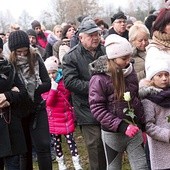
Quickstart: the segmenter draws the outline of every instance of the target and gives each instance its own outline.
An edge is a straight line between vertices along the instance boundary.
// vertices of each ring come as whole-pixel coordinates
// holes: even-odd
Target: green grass
[[[83,138],[81,133],[78,127],[77,128],[74,134],[74,135],[78,149],[78,150],[80,157],[81,164],[83,168],[83,170],[86,170],[90,169],[88,167],[88,159],[87,152]],[[67,144],[64,137],[62,139],[63,152],[65,157],[65,160],[68,170],[74,170],[74,167],[73,167],[71,155]],[[123,165],[122,170],[130,170],[130,168],[126,155],[123,158]],[[58,170],[58,165],[56,161],[54,161],[53,164],[53,170]],[[34,162],[34,170],[38,170],[38,167],[37,162]]]

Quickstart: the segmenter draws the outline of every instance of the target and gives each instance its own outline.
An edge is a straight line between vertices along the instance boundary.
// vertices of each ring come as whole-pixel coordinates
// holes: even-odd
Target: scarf
[[[162,33],[158,31],[154,31],[152,39],[156,42],[159,43],[159,44],[164,46],[170,48],[170,35],[165,33]]]
[[[157,94],[151,94],[146,97],[146,99],[150,100],[151,101],[154,103],[155,103],[160,106],[166,108],[170,108],[170,88],[166,89],[168,90],[164,90],[160,92]]]
[[[62,69],[58,69],[56,77],[55,82],[57,82],[57,83],[63,78]]]
[[[17,59],[17,66],[18,74],[20,78],[25,86],[30,97],[31,97],[32,101],[34,101],[34,96],[35,90],[40,86],[38,85],[42,84],[39,74],[39,65],[38,60],[36,60],[34,68],[35,73],[31,75],[29,72],[29,67],[28,58],[25,56],[18,56]]]

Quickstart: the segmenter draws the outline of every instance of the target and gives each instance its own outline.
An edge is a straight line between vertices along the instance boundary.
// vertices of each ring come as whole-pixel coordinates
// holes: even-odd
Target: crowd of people
[[[74,136],[76,126],[80,128],[87,150],[90,170],[122,170],[122,157],[126,152],[132,170],[170,170],[170,86],[170,40],[170,14],[169,1],[165,1],[165,6],[157,11],[153,11],[143,21],[139,21],[132,17],[127,16],[124,12],[120,11],[111,16],[111,26],[99,18],[93,18],[89,16],[82,16],[77,19],[80,25],[76,26],[72,22],[54,26],[52,31],[43,30],[40,22],[36,20],[32,21],[30,29],[23,31],[18,24],[12,24],[8,33],[0,33],[0,80],[1,84],[0,91],[0,170],[33,170],[33,157],[37,159],[39,170],[53,170],[52,161],[57,160],[59,170],[68,170],[62,148],[62,136],[64,136],[69,148],[75,170],[82,170],[81,156]]]

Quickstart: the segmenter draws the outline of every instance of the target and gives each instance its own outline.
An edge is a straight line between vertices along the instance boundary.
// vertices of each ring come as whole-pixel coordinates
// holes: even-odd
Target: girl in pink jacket
[[[59,63],[58,59],[54,56],[50,56],[52,57],[47,58],[45,62],[45,65],[51,79],[51,87],[50,91],[43,94],[42,96],[45,101],[46,99],[46,107],[48,115],[48,117],[50,132],[52,136],[55,141],[54,144],[57,156],[56,160],[58,161],[59,170],[67,170],[66,166],[64,162],[64,158],[62,150],[61,141],[61,135],[64,135],[67,141],[71,153],[74,166],[76,170],[81,170],[82,168],[79,162],[79,156],[77,151],[77,147],[75,141],[73,137],[73,132],[75,131],[74,118],[73,112],[70,102],[69,104],[69,100],[71,93],[65,88],[62,75],[62,70],[58,69]]]

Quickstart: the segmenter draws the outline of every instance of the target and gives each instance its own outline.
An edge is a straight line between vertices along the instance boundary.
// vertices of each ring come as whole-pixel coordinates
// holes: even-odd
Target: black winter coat
[[[1,108],[0,111],[1,116],[0,117],[0,157],[3,157],[11,155],[21,154],[26,152],[26,143],[21,123],[21,118],[24,113],[21,112],[20,107],[25,101],[28,97],[27,91],[26,90],[24,86],[21,82],[17,74],[14,73],[14,71],[13,67],[11,67],[7,68],[10,69],[4,73],[1,72],[1,68],[0,66],[0,93],[4,93],[8,102],[10,103],[10,107]],[[13,91],[10,89],[13,87],[17,87],[19,90],[19,92]]]
[[[99,57],[105,54],[105,51],[103,46],[101,45],[100,44],[96,50],[96,54],[94,57],[79,43],[78,45],[74,47],[64,56],[63,61],[63,73],[64,81],[66,88],[70,90],[72,93],[72,99],[78,124],[80,125],[87,124],[99,124],[99,123],[93,116],[90,110],[89,103],[88,103],[89,83],[91,77],[89,71],[89,64]]]

